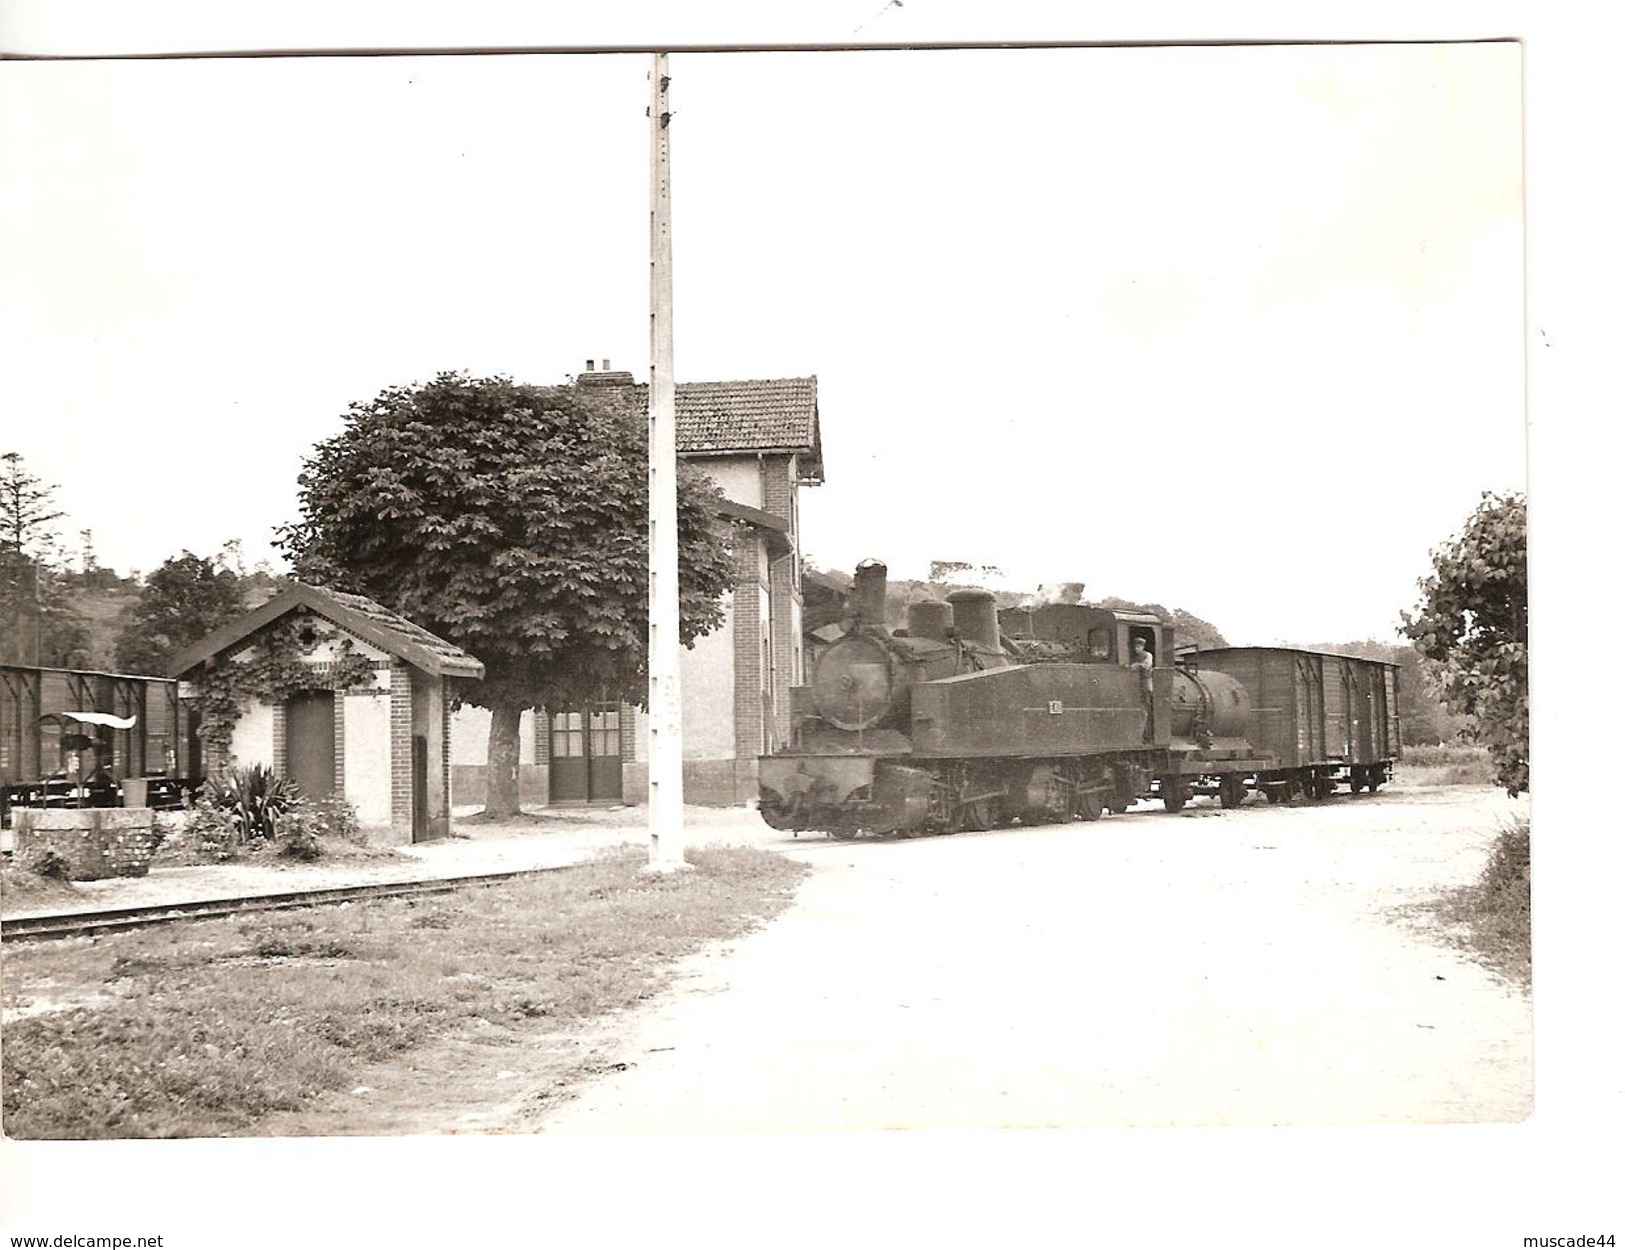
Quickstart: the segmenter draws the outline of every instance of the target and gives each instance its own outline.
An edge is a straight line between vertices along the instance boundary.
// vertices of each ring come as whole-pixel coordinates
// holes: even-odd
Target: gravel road
[[[523,1127],[551,1133],[996,1127],[1517,1121],[1532,1111],[1531,999],[1480,967],[1408,914],[1407,907],[1476,877],[1499,823],[1523,809],[1489,787],[1420,787],[1294,808],[1252,803],[1231,813],[1198,802],[1177,817],[1152,811],[1085,824],[902,841],[849,843],[762,833],[753,816],[753,839],[815,866],[795,905],[759,934],[691,961],[673,991],[624,1024],[616,1050],[625,1067]]]

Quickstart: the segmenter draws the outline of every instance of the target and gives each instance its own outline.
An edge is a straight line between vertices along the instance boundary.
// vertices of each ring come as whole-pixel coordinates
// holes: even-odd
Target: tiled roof
[[[322,588],[315,588],[339,604],[374,624],[387,635],[392,635],[402,643],[411,643],[440,660],[442,671],[455,673],[479,663],[472,655],[371,599],[361,595]]]
[[[738,381],[678,383],[676,390],[677,441],[680,452],[699,453],[780,449],[814,450],[818,443],[816,381],[815,377]]]
[[[676,387],[676,441],[679,454],[691,456],[723,455],[769,451],[793,451],[801,453],[801,476],[805,481],[822,481],[822,470],[816,377],[710,382],[679,382]],[[576,384],[594,387],[625,387],[636,393],[640,405],[647,405],[647,385],[634,383],[632,373],[620,371],[580,374]]]
[[[180,677],[211,658],[221,654],[280,617],[302,609],[312,611],[387,652],[435,676],[481,678],[485,668],[475,657],[369,598],[298,582],[265,604],[230,621],[176,656],[169,665],[169,676]]]

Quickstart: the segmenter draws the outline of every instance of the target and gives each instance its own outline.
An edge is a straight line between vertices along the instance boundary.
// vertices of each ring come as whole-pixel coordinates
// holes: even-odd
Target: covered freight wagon
[[[1254,721],[1248,736],[1261,754],[1274,757],[1277,766],[1257,776],[1257,787],[1277,802],[1300,792],[1312,798],[1326,797],[1341,783],[1354,791],[1373,790],[1390,778],[1401,751],[1398,712],[1397,665],[1338,653],[1286,648],[1239,647],[1195,650],[1184,655],[1181,662],[1194,669],[1224,673],[1239,682],[1250,696]]]

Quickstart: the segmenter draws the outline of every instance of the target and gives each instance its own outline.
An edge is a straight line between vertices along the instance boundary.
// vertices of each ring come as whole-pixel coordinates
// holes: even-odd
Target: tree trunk
[[[516,816],[520,811],[518,778],[520,754],[519,729],[523,707],[518,704],[499,704],[491,709],[491,721],[488,742],[488,760],[486,770],[486,816],[499,818]]]

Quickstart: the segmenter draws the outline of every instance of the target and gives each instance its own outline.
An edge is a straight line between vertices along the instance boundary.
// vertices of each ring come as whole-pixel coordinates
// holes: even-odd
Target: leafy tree
[[[1474,736],[1488,746],[1500,783],[1513,795],[1529,789],[1526,504],[1521,494],[1501,496],[1486,492],[1461,533],[1431,553],[1434,573],[1418,582],[1423,597],[1414,612],[1402,613],[1402,630],[1429,664],[1444,702],[1452,712],[1472,718]]]
[[[504,816],[518,811],[519,720],[524,709],[577,706],[601,700],[643,701],[647,688],[647,432],[645,414],[632,388],[582,386],[538,387],[447,372],[426,385],[388,388],[373,400],[351,405],[342,433],[317,445],[299,478],[302,521],[281,529],[276,544],[289,555],[298,577],[370,596],[474,654],[487,667],[485,679],[461,689],[461,699],[492,710],[486,811]],[[715,518],[720,494],[708,480],[684,464],[678,473],[681,636],[686,645],[721,622],[720,596],[733,582],[733,563],[728,531]]]
[[[126,611],[116,643],[115,662],[120,671],[136,673],[163,673],[169,658],[244,611],[246,605],[243,581],[222,557],[202,557],[185,550],[148,575],[135,603]]]

